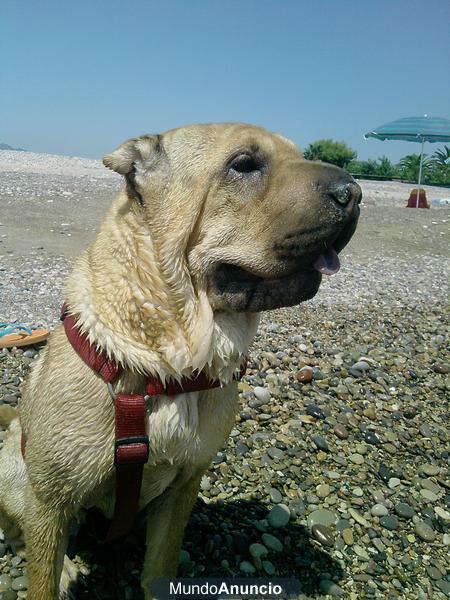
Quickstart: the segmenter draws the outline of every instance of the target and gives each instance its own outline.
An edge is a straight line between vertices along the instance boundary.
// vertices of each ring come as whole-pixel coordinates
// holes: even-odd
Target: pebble
[[[364,458],[361,454],[357,453],[354,453],[349,456],[350,461],[357,465],[362,465],[364,462]]]
[[[334,546],[334,537],[332,532],[329,527],[318,524],[314,524],[311,529],[312,536],[322,545],[331,547]]]
[[[15,600],[20,597],[19,594],[26,594],[26,592],[17,592],[11,589],[2,593],[1,597],[0,595],[0,600]]]
[[[350,367],[348,371],[353,377],[358,378],[362,376],[363,376],[363,372],[358,370],[351,367]]]
[[[450,582],[443,579],[442,579],[436,583],[436,586],[442,591],[445,596],[450,597]]]
[[[388,509],[382,504],[376,504],[372,506],[371,510],[371,514],[374,516],[380,517],[388,515]]]
[[[381,479],[386,483],[390,482],[389,481],[392,477],[392,472],[384,463],[380,463],[379,470],[378,468],[378,473]]]
[[[282,502],[282,495],[278,490],[274,488],[270,488],[269,492],[269,496],[272,503],[277,504],[278,504]]]
[[[337,523],[336,524],[336,530],[339,532],[343,532],[343,530],[351,527],[350,521],[346,519],[339,519]]]
[[[307,519],[307,524],[310,529],[315,525],[320,525],[324,526],[329,527],[336,524],[338,520],[337,515],[333,512],[329,510],[325,509],[320,509],[314,511],[310,513]]]
[[[286,453],[282,450],[278,448],[271,446],[273,447],[268,448],[267,453],[272,459],[280,460],[284,458],[285,454]]]
[[[368,521],[357,511],[351,507],[350,507],[348,511],[351,516],[356,522],[365,527],[370,527],[370,525]]]
[[[391,477],[388,482],[388,486],[390,489],[394,489],[399,486],[401,485],[401,481],[399,478],[395,477]]]
[[[421,510],[422,515],[427,519],[432,520],[433,520],[435,516],[432,508],[428,506],[424,506]]]
[[[437,373],[443,374],[447,374],[450,373],[450,367],[447,365],[440,363],[435,363],[433,366],[433,370]]]
[[[275,551],[276,552],[282,552],[283,550],[283,545],[281,541],[276,537],[268,533],[264,533],[262,536],[262,540],[265,546],[271,550]]]
[[[366,431],[363,436],[364,441],[372,445],[377,445],[381,444],[381,442],[377,435],[374,432],[370,431]]]
[[[353,533],[351,529],[349,528],[347,528],[343,530],[341,535],[346,545],[353,545],[354,541]]]
[[[372,405],[371,405],[364,409],[363,414],[368,418],[373,421],[376,420],[377,416],[377,414],[374,406]]]
[[[28,576],[24,575],[13,579],[11,587],[14,591],[26,590],[28,586],[28,582],[27,577]]]
[[[436,534],[432,528],[426,523],[422,521],[415,522],[415,531],[418,536],[423,540],[427,542],[432,542],[436,539]]]
[[[399,502],[399,503],[395,505],[394,509],[396,513],[400,518],[407,519],[411,519],[415,514],[415,512],[413,508],[409,505],[405,503]]]
[[[313,378],[318,381],[324,379],[326,379],[326,375],[319,369],[318,368],[314,368],[313,371]]]
[[[12,579],[9,575],[5,574],[1,575],[0,576],[0,592],[2,592],[6,591],[11,588],[12,580]]]
[[[323,499],[329,496],[330,492],[330,488],[329,484],[325,483],[321,484],[316,487],[316,494],[319,498]]]
[[[23,574],[22,569],[18,568],[11,568],[9,572],[10,576],[14,578],[20,577]]]
[[[431,502],[435,502],[438,500],[439,496],[433,492],[427,489],[421,489],[420,491],[420,495],[427,500]]]
[[[394,455],[398,452],[398,448],[394,445],[390,443],[385,443],[383,449],[390,454]],[[380,442],[381,444],[381,441]]]
[[[356,545],[353,548],[353,550],[357,556],[365,561],[369,561],[371,559],[370,558],[366,550],[360,546]]]
[[[423,437],[430,438],[432,437],[432,432],[428,424],[425,423],[421,425],[420,424],[419,431]]]
[[[319,582],[320,589],[325,593],[333,597],[341,597],[345,595],[344,590],[334,582],[332,580],[324,579]]]
[[[392,531],[397,529],[399,525],[399,522],[396,516],[392,515],[385,515],[387,516],[382,516],[379,521],[381,526],[386,529]]]
[[[278,504],[272,508],[269,513],[267,519],[269,523],[272,527],[277,528],[285,527],[289,521],[290,517],[290,511],[288,507],[284,504]]]
[[[441,488],[435,483],[432,480],[428,479],[422,479],[420,482],[421,487],[430,491],[437,495],[441,492]]]
[[[240,443],[236,445],[235,451],[238,456],[243,456],[248,453],[249,449],[249,447],[245,444]]]
[[[241,572],[248,574],[254,574],[256,571],[255,567],[249,562],[247,561],[242,561],[239,567]]]
[[[367,363],[363,361],[358,361],[351,366],[352,369],[355,369],[359,371],[364,373],[370,369],[370,365]]]
[[[268,552],[267,548],[262,544],[256,543],[252,543],[249,548],[249,552],[253,557],[257,558],[261,558],[267,556]]]
[[[311,438],[316,447],[320,450],[328,452],[329,448],[327,442],[324,437],[323,437],[319,435],[315,435]]]
[[[377,549],[378,553],[383,553],[385,549],[385,547],[383,543],[380,538],[379,538],[376,537],[371,540],[372,545]]]
[[[211,482],[209,478],[205,475],[203,475],[200,483],[200,487],[202,491],[209,491],[211,487]]]
[[[296,378],[298,382],[305,383],[309,383],[312,381],[313,377],[313,369],[309,367],[303,367],[303,368],[299,370],[296,374]]]
[[[16,404],[18,399],[16,395],[12,394],[6,394],[3,398],[3,402],[7,404]]]
[[[428,566],[426,569],[427,572],[430,577],[435,580],[438,580],[442,578],[442,573],[436,567],[432,566]]]
[[[258,386],[253,389],[253,392],[256,398],[264,403],[269,401],[271,397],[271,395],[268,389],[266,388],[260,387]]]
[[[262,561],[262,566],[264,570],[269,576],[273,576],[276,572],[275,565],[274,567],[273,563],[267,560],[263,560],[265,561]]]
[[[325,419],[325,415],[322,409],[318,406],[314,404],[310,404],[306,406],[306,414],[316,418],[319,419],[323,420]]]
[[[11,561],[12,568],[13,567],[17,567],[21,564],[22,560],[22,557],[20,556],[14,556]]]
[[[437,516],[441,519],[446,522],[450,522],[450,512],[438,506],[434,506],[434,510]]]
[[[346,428],[343,424],[337,423],[333,428],[335,435],[339,438],[343,440],[348,438],[349,434]]]
[[[24,351],[23,356],[27,358],[34,358],[38,353],[36,350],[32,349],[28,349]]]
[[[420,466],[420,471],[424,474],[428,476],[435,476],[439,474],[440,470],[439,466],[434,464],[428,463],[424,464]]]

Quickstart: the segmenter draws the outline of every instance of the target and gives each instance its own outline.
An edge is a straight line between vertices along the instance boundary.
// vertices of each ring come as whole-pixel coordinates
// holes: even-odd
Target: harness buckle
[[[147,463],[149,456],[149,440],[148,436],[129,436],[116,439],[115,441],[114,464],[115,466],[122,465],[127,465],[131,464],[136,465],[142,465]]]

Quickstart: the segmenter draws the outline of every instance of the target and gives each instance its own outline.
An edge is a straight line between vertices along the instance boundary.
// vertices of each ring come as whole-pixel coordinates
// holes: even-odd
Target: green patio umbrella
[[[416,206],[417,208],[419,201],[419,190],[422,174],[424,143],[427,142],[433,143],[438,142],[450,142],[450,120],[445,118],[435,117],[431,117],[426,115],[419,117],[410,117],[402,118],[381,126],[372,131],[365,134],[363,138],[367,139],[371,137],[381,140],[398,140],[416,142],[421,143],[421,156],[419,172],[418,187]]]

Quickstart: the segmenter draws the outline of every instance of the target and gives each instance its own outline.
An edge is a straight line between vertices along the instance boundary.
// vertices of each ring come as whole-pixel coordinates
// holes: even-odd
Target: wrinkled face
[[[296,147],[287,140],[258,130],[247,129],[231,132],[222,156],[222,163],[211,183],[200,219],[190,244],[188,262],[192,273],[201,272],[206,273],[208,294],[213,308],[253,312],[294,305],[311,298],[316,294],[323,274],[332,274],[340,268],[337,253],[341,251],[354,233],[359,215],[360,188],[348,174],[335,166],[305,161]]]
[[[224,124],[190,127],[172,131],[158,137],[158,148],[140,160],[134,160],[128,174],[129,188],[137,193],[142,203],[148,207],[149,221],[156,222],[155,202],[159,211],[170,211],[179,218],[179,228],[172,235],[180,235],[180,228],[184,233],[184,253],[187,266],[195,286],[205,288],[213,310],[223,310],[255,312],[297,304],[314,296],[320,285],[322,274],[332,274],[339,269],[338,254],[349,241],[355,230],[359,214],[361,191],[350,175],[335,166],[303,160],[299,151],[290,141],[259,128],[245,125]],[[176,226],[177,220],[173,218],[166,221],[167,228]],[[159,200],[155,200],[155,181],[159,182]],[[107,156],[104,163],[119,171],[112,162]],[[165,199],[161,203],[161,189]]]

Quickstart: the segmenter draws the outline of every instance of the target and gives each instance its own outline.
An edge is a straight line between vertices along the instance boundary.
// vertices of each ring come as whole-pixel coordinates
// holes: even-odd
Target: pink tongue
[[[338,272],[340,268],[340,263],[339,258],[334,248],[329,248],[325,253],[320,255],[314,263],[314,268],[323,274],[328,275],[332,275]]]

